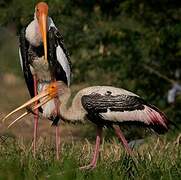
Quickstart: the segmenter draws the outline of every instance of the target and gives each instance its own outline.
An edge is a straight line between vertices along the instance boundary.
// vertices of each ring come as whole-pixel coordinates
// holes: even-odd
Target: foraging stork
[[[97,132],[96,143],[92,161],[89,165],[81,168],[95,168],[99,154],[99,148],[101,140],[102,134],[102,129],[104,126],[113,128],[120,141],[122,141],[123,145],[126,149],[127,153],[131,155],[132,153],[124,136],[119,127],[123,124],[128,123],[129,125],[137,123],[138,124],[143,125],[154,130],[156,132],[162,134],[168,130],[168,125],[169,121],[165,115],[156,107],[148,103],[140,97],[133,93],[123,89],[109,86],[96,86],[85,88],[81,90],[77,93],[72,101],[72,105],[67,110],[67,102],[71,94],[69,89],[66,84],[61,81],[57,81],[46,87],[40,94],[29,101],[6,116],[4,120],[14,113],[22,109],[27,107],[32,108],[32,110],[36,109],[44,103],[57,96],[58,96],[60,103],[60,115],[62,120],[69,122],[79,122],[77,121],[85,122],[85,118],[97,125]],[[33,103],[38,100],[42,102],[38,105],[33,105]],[[18,118],[9,125],[10,127],[22,117]],[[28,110],[24,115],[29,114]]]
[[[62,81],[69,86],[70,84],[70,74],[71,72],[69,56],[67,51],[64,45],[62,36],[54,24],[53,20],[48,16],[48,5],[44,2],[40,2],[35,6],[34,20],[25,28],[21,31],[20,38],[20,46],[19,48],[20,62],[27,86],[31,97],[33,97],[40,93],[44,88],[48,84],[53,81],[61,80]],[[51,100],[46,104],[38,109],[43,113],[43,117],[47,117],[53,120],[53,124],[57,124],[58,119],[58,109],[56,109],[57,100]],[[38,119],[38,110],[34,110],[34,136],[33,151],[35,156]],[[58,152],[58,128],[56,125],[56,146]]]

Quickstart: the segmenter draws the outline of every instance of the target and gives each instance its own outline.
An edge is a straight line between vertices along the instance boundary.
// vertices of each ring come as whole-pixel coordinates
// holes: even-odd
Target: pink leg
[[[33,155],[35,159],[36,153],[36,147],[37,135],[38,121],[38,117],[39,119],[38,114],[38,109],[35,109],[34,112],[34,132],[33,147]],[[33,76],[34,84],[34,95],[36,96],[38,94],[37,91],[37,80],[35,75]],[[38,102],[36,100],[35,104],[36,106]]]
[[[114,125],[113,127],[118,138],[122,143],[128,154],[132,156],[132,151],[127,142],[127,141],[124,136],[122,132],[119,127],[119,126]]]
[[[90,164],[82,167],[79,168],[81,169],[94,169],[96,166],[99,155],[99,151],[100,145],[102,138],[102,127],[97,127],[97,130],[96,143],[94,151],[93,158]]]
[[[56,128],[56,159],[59,160],[60,156],[59,158],[59,153],[60,141],[59,128],[58,124],[55,128]]]
[[[60,135],[59,130],[59,126],[58,123],[55,130],[56,131],[55,135],[56,133],[56,159],[59,160],[60,156],[59,158],[59,153],[60,149],[59,151],[60,147]],[[60,113],[59,107],[60,105],[59,99],[55,98],[54,101],[56,109],[55,110],[56,115],[59,115]]]

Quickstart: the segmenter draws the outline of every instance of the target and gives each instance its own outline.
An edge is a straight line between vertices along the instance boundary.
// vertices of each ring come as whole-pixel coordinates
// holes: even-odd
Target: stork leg
[[[36,146],[37,136],[38,122],[38,117],[39,119],[38,113],[38,109],[35,109],[34,112],[34,131],[33,138],[34,136],[33,141],[33,155],[35,159],[36,153]],[[36,75],[33,76],[34,84],[34,95],[35,97],[38,93],[37,92],[37,80]],[[37,100],[35,103],[35,107],[38,103],[38,102]]]
[[[118,127],[120,126],[114,125],[113,126],[115,133],[120,141],[121,141],[128,154],[128,155],[132,156],[132,151],[127,142],[127,141],[124,136],[120,128]]]
[[[58,121],[55,128],[56,143],[56,159],[59,160],[60,156],[59,158],[60,146],[60,137],[59,128]],[[59,108],[60,104],[59,100],[56,98],[54,100],[56,110],[55,108],[55,110],[56,116],[59,117],[60,112]]]
[[[56,128],[56,158],[58,161],[60,157],[59,156],[60,140],[59,128],[58,124],[55,128]]]
[[[82,167],[79,168],[81,169],[94,169],[96,166],[99,155],[100,144],[102,140],[102,127],[97,127],[97,130],[96,143],[94,151],[93,158],[90,164]]]

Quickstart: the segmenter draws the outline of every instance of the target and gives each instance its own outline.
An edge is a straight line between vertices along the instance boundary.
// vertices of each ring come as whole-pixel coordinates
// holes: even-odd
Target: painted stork
[[[70,80],[71,68],[69,56],[67,51],[64,45],[62,36],[56,27],[52,19],[48,15],[48,5],[44,2],[39,2],[35,8],[34,19],[27,27],[22,29],[20,36],[20,45],[19,49],[20,61],[21,66],[28,89],[32,98],[38,94],[43,90],[45,86],[51,82],[60,80],[69,86],[70,84]],[[35,157],[36,145],[37,134],[38,118],[38,113],[39,111],[43,113],[43,117],[47,117],[53,120],[53,124],[56,125],[58,120],[58,111],[56,108],[57,100],[53,100],[42,106],[38,109],[34,111],[34,136],[33,151]],[[58,151],[58,130],[58,126],[56,126],[56,146]],[[57,157],[58,153],[57,151]]]
[[[57,81],[46,87],[40,94],[29,101],[6,116],[4,120],[14,113],[24,108],[31,108],[32,110],[36,109],[44,103],[55,97],[59,97],[60,104],[59,108],[61,109],[60,114],[62,120],[69,122],[85,122],[86,119],[92,122],[97,125],[97,132],[96,143],[93,156],[91,163],[87,166],[81,168],[95,168],[99,154],[99,148],[102,136],[102,129],[104,126],[108,127],[113,128],[120,141],[121,141],[127,152],[130,156],[132,153],[124,136],[121,130],[120,131],[120,126],[126,123],[130,125],[135,124],[139,124],[152,129],[157,133],[161,134],[167,131],[168,129],[169,120],[167,118],[158,108],[148,103],[140,97],[133,93],[123,89],[110,86],[96,86],[85,88],[79,91],[75,96],[72,101],[72,105],[67,109],[67,102],[71,94],[70,90],[66,84],[61,81]],[[9,125],[9,127],[11,126],[21,118],[21,116],[18,118]],[[42,102],[38,105],[34,105],[33,103],[38,100]],[[28,110],[24,115],[29,114]]]

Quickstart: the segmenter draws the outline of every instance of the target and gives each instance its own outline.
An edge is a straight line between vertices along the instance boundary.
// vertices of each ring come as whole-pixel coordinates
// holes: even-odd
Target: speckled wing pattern
[[[89,112],[103,113],[108,111],[108,109],[111,111],[117,111],[122,112],[126,111],[143,110],[144,108],[145,101],[142,99],[136,96],[131,96],[125,95],[123,94],[114,96],[110,95],[103,95],[95,93],[93,93],[89,95],[84,95],[82,98],[82,103],[84,108]]]
[[[142,124],[152,128],[159,133],[161,133],[167,130],[168,129],[167,124],[168,124],[168,120],[166,116],[154,106],[149,104],[138,96],[134,96],[122,94],[113,96],[111,94],[107,95],[107,94],[104,95],[96,93],[90,93],[92,94],[82,96],[81,103],[82,101],[82,105],[88,113],[87,114],[88,119],[89,119],[95,123],[99,124],[103,123],[107,124],[112,123],[118,123],[116,124],[124,123],[135,124],[135,122],[139,124]]]

